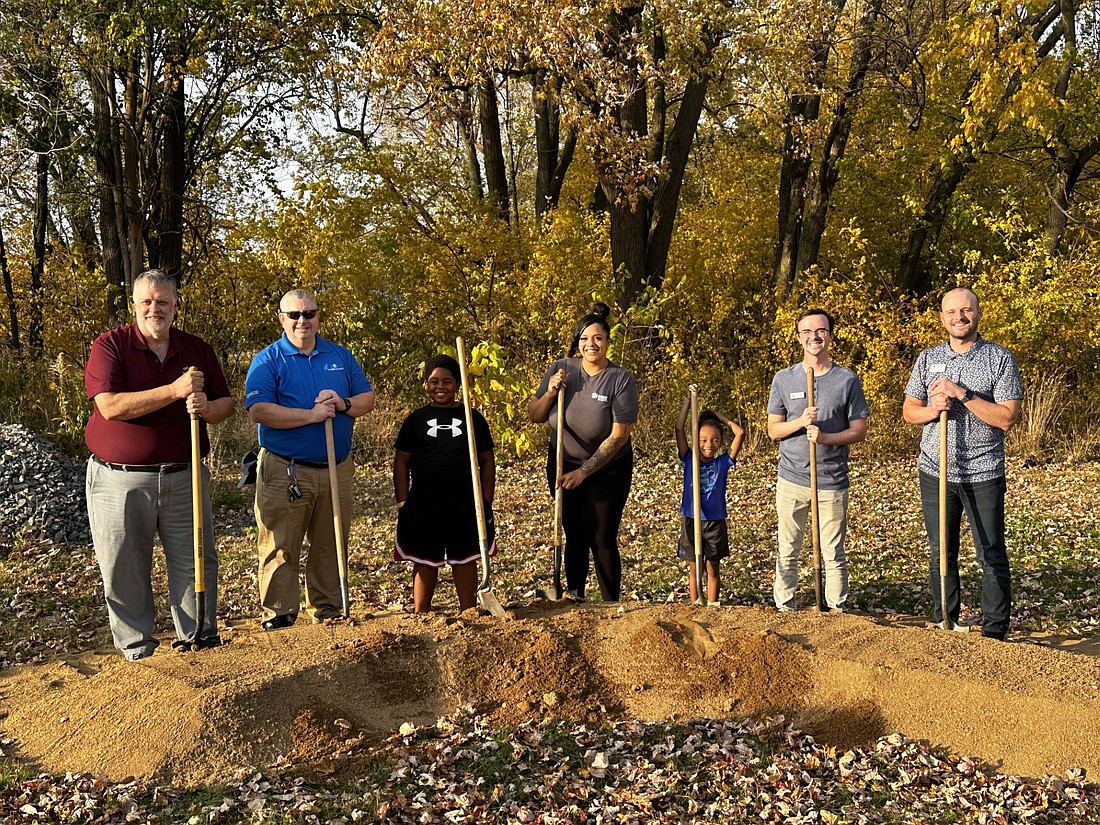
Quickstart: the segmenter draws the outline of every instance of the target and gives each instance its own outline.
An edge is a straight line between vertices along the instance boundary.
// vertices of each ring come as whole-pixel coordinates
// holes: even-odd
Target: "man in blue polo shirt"
[[[953,625],[960,616],[960,581],[958,563],[961,517],[964,510],[970,524],[983,580],[981,598],[984,636],[1004,640],[1010,624],[1011,584],[1004,529],[1006,484],[1004,439],[1019,415],[1024,390],[1016,358],[1006,349],[986,340],[977,331],[982,315],[977,295],[969,289],[959,288],[947,292],[941,302],[940,320],[949,336],[947,342],[923,351],[915,363],[904,394],[903,419],[908,423],[922,426],[919,462],[919,477],[922,507],[930,549],[930,580],[933,604],[933,623],[943,622],[940,587],[939,541],[947,541],[946,610]],[[939,418],[942,411],[948,412],[947,491],[947,537],[939,536]]]
[[[296,288],[282,296],[278,316],[285,335],[256,355],[246,377],[245,406],[258,426],[259,450],[255,509],[258,531],[259,587],[265,631],[292,626],[299,611],[299,560],[304,539],[308,536],[310,547],[305,568],[305,609],[314,621],[341,616],[342,602],[327,461],[325,421],[332,418],[345,547],[349,533],[354,465],[350,455],[354,418],[374,410],[372,386],[350,351],[320,337],[317,302],[310,292]]]

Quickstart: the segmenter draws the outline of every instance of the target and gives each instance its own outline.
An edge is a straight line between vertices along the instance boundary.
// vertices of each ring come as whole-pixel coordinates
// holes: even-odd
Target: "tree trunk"
[[[706,69],[718,38],[708,33],[696,61],[697,73],[687,80],[671,129],[667,128],[669,111],[665,90],[659,83],[644,83],[634,48],[644,30],[641,6],[622,7],[611,17],[609,30],[602,44],[607,57],[628,68],[624,98],[615,114],[617,127],[624,146],[644,146],[644,156],[635,159],[649,164],[660,163],[660,173],[653,179],[651,192],[642,186],[625,187],[621,181],[622,157],[594,155],[599,179],[594,207],[605,207],[610,216],[611,253],[614,271],[622,286],[621,304],[624,309],[636,304],[647,288],[658,289],[663,285],[684,176],[709,85]],[[654,54],[659,54],[663,45],[654,43]],[[657,110],[649,116],[650,104]]]
[[[1049,255],[1056,254],[1063,240],[1068,223],[1069,210],[1072,188],[1070,176],[1073,165],[1073,154],[1063,137],[1053,148],[1052,167],[1048,185],[1048,212],[1046,230],[1046,250]]]
[[[47,247],[47,230],[49,215],[49,155],[45,152],[38,152],[36,156],[35,169],[35,198],[32,228],[32,240],[33,256],[30,271],[30,285],[26,315],[27,319],[26,338],[28,353],[31,357],[41,356],[43,344],[43,285]]]
[[[812,157],[812,131],[820,113],[820,89],[824,78],[831,49],[834,23],[830,23],[828,29],[815,41],[808,44],[811,54],[805,80],[808,92],[791,96],[785,121],[785,132],[779,189],[776,245],[771,284],[780,299],[788,295],[798,275],[798,266]],[[838,16],[843,10],[846,0],[833,0],[834,11]]]
[[[845,152],[858,103],[861,96],[873,53],[873,37],[883,0],[874,0],[868,4],[859,25],[859,31],[851,59],[848,80],[834,113],[832,125],[824,146],[818,172],[810,191],[803,224],[796,269],[801,272],[817,263],[822,239],[825,229],[829,204],[839,178],[840,164]]]
[[[1047,146],[1052,162],[1048,185],[1048,213],[1046,229],[1046,250],[1051,256],[1057,253],[1065,236],[1074,189],[1085,167],[1100,150],[1100,135],[1095,135],[1079,149],[1074,149],[1068,136],[1065,122],[1058,125]],[[1079,61],[1076,32],[1077,3],[1073,0],[1060,0],[1059,12],[1063,34],[1062,66],[1054,89],[1055,98],[1064,104],[1067,99],[1069,87]]]
[[[552,89],[547,81],[532,78],[532,98],[536,147],[536,178],[535,211],[536,225],[541,226],[546,214],[557,208],[566,173],[574,155],[577,137],[577,128],[573,125],[567,132],[564,144],[561,143],[560,128],[560,106],[558,100],[559,80]]]
[[[797,96],[791,100],[790,107],[785,123],[785,134],[779,191],[778,225],[775,257],[771,282],[781,301],[790,291],[796,278],[797,255],[801,239],[805,197],[810,164],[809,131],[805,114],[807,106],[806,96]]]
[[[113,325],[123,324],[127,316],[127,266],[123,231],[125,225],[119,148],[112,108],[114,93],[113,70],[104,65],[90,73],[89,84],[92,93],[93,115],[92,120],[94,139],[100,241],[106,285],[107,310]]]
[[[492,78],[488,78],[478,85],[478,106],[483,158],[488,195],[496,208],[500,218],[507,222],[510,217],[510,202],[499,115],[496,86]]]
[[[1074,190],[1086,166],[1100,151],[1100,137],[1095,138],[1076,151],[1072,150],[1063,136],[1059,136],[1059,141],[1055,147],[1049,186],[1049,201],[1046,234],[1046,247],[1048,254],[1055,255],[1060,248],[1068,225],[1070,207],[1072,203]]]
[[[0,276],[2,276],[6,300],[8,305],[9,327],[9,339],[8,344],[11,349],[17,351],[21,349],[18,318],[18,313],[8,261],[2,223],[0,226]]]
[[[139,171],[140,163],[139,138],[145,136],[141,102],[140,73],[140,62],[135,58],[131,63],[125,79],[125,106],[121,145],[122,155],[120,166],[123,181],[122,200],[124,209],[122,230],[120,234],[126,254],[126,295],[131,294],[134,279],[144,270],[145,224]]]
[[[88,197],[85,183],[80,177],[73,156],[60,156],[54,167],[57,178],[56,187],[59,191],[59,204],[72,228],[73,242],[68,250],[75,264],[81,266],[89,275],[93,274],[102,261],[102,257],[93,214],[93,206]],[[76,139],[70,136],[69,144]]]
[[[600,174],[601,185],[609,203],[612,264],[614,272],[623,279],[622,304],[628,308],[637,300],[646,284],[650,199],[640,193],[621,191],[618,184],[606,176],[606,168]],[[626,97],[617,114],[617,122],[624,140],[630,141],[647,133],[647,103],[645,87],[640,84]]]
[[[165,70],[165,85],[160,123],[159,168],[160,174],[159,189],[154,199],[155,205],[151,221],[150,234],[151,238],[150,263],[175,279],[177,285],[182,283],[183,194],[187,177],[185,157],[185,105],[183,75],[183,57],[170,60]]]
[[[963,156],[954,158],[950,167],[937,173],[921,216],[909,235],[900,260],[895,280],[901,290],[917,295],[927,294],[933,287],[924,266],[925,257],[937,240],[944,223],[950,201],[962,181],[977,159],[969,152]]]
[[[466,151],[467,171],[467,176],[470,193],[478,202],[484,198],[484,186],[473,121],[474,117],[472,101],[468,90],[463,92],[458,104],[458,111],[457,122],[461,138]]]
[[[951,199],[960,184],[975,164],[977,159],[974,147],[990,141],[997,133],[997,114],[1004,111],[1022,85],[1021,73],[1017,71],[1009,77],[999,106],[987,116],[981,139],[966,142],[966,151],[953,157],[948,167],[938,169],[921,215],[910,232],[895,275],[895,282],[901,290],[919,295],[925,294],[933,287],[925,269],[925,260],[938,238],[944,224]],[[1033,42],[1037,43],[1036,56],[1041,60],[1051,53],[1066,34],[1059,22],[1052,31],[1047,31],[1059,18],[1059,0],[1053,0],[1046,9],[1024,21]],[[976,70],[969,77],[965,87],[964,106],[980,77]],[[1024,35],[1022,26],[1014,43]]]
[[[668,173],[658,184],[652,201],[651,225],[646,264],[646,284],[654,288],[660,288],[664,280],[685,172],[701,115],[710,79],[705,75],[689,79],[683,94],[664,153]]]

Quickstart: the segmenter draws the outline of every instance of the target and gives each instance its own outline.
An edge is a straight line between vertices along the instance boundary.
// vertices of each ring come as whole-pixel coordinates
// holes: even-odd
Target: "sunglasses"
[[[311,320],[315,318],[318,313],[318,309],[308,309],[310,310],[298,311],[287,311],[279,310],[280,314],[284,315],[295,321],[300,319]]]

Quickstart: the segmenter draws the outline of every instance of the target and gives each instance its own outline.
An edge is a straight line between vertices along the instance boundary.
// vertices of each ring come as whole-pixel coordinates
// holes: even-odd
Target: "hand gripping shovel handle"
[[[325,431],[327,455],[327,466],[333,516],[338,568],[340,582],[343,618],[350,617],[350,602],[347,563],[347,553],[344,538],[340,496],[332,419],[325,418]]]
[[[816,451],[816,445],[815,441],[809,441],[809,450],[811,530],[813,552],[814,570],[815,607],[819,613],[824,609],[823,592],[823,577],[821,552]],[[810,365],[805,368],[807,387],[807,402],[809,406],[815,406],[814,393],[814,370]]]
[[[475,434],[473,424],[473,412],[471,398],[471,389],[469,385],[463,339],[459,336],[456,340],[458,359],[460,366],[472,482],[483,576],[478,588],[477,594],[479,605],[493,615],[501,618],[507,615],[491,588],[490,560],[480,474]]]
[[[707,579],[702,542],[700,473],[698,393],[693,385],[690,392],[691,438],[692,460],[692,492],[695,559],[695,580],[697,596],[696,603],[704,606],[708,604],[706,589]]]

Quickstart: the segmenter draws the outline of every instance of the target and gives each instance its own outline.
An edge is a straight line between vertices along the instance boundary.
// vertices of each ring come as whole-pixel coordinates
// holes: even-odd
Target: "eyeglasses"
[[[819,337],[824,338],[830,334],[830,329],[821,328],[814,330],[799,330],[797,333],[798,337],[802,338]]]
[[[319,309],[308,309],[310,310],[297,311],[299,310],[287,311],[279,310],[279,313],[288,317],[295,321],[300,319],[311,320],[317,316]]]

